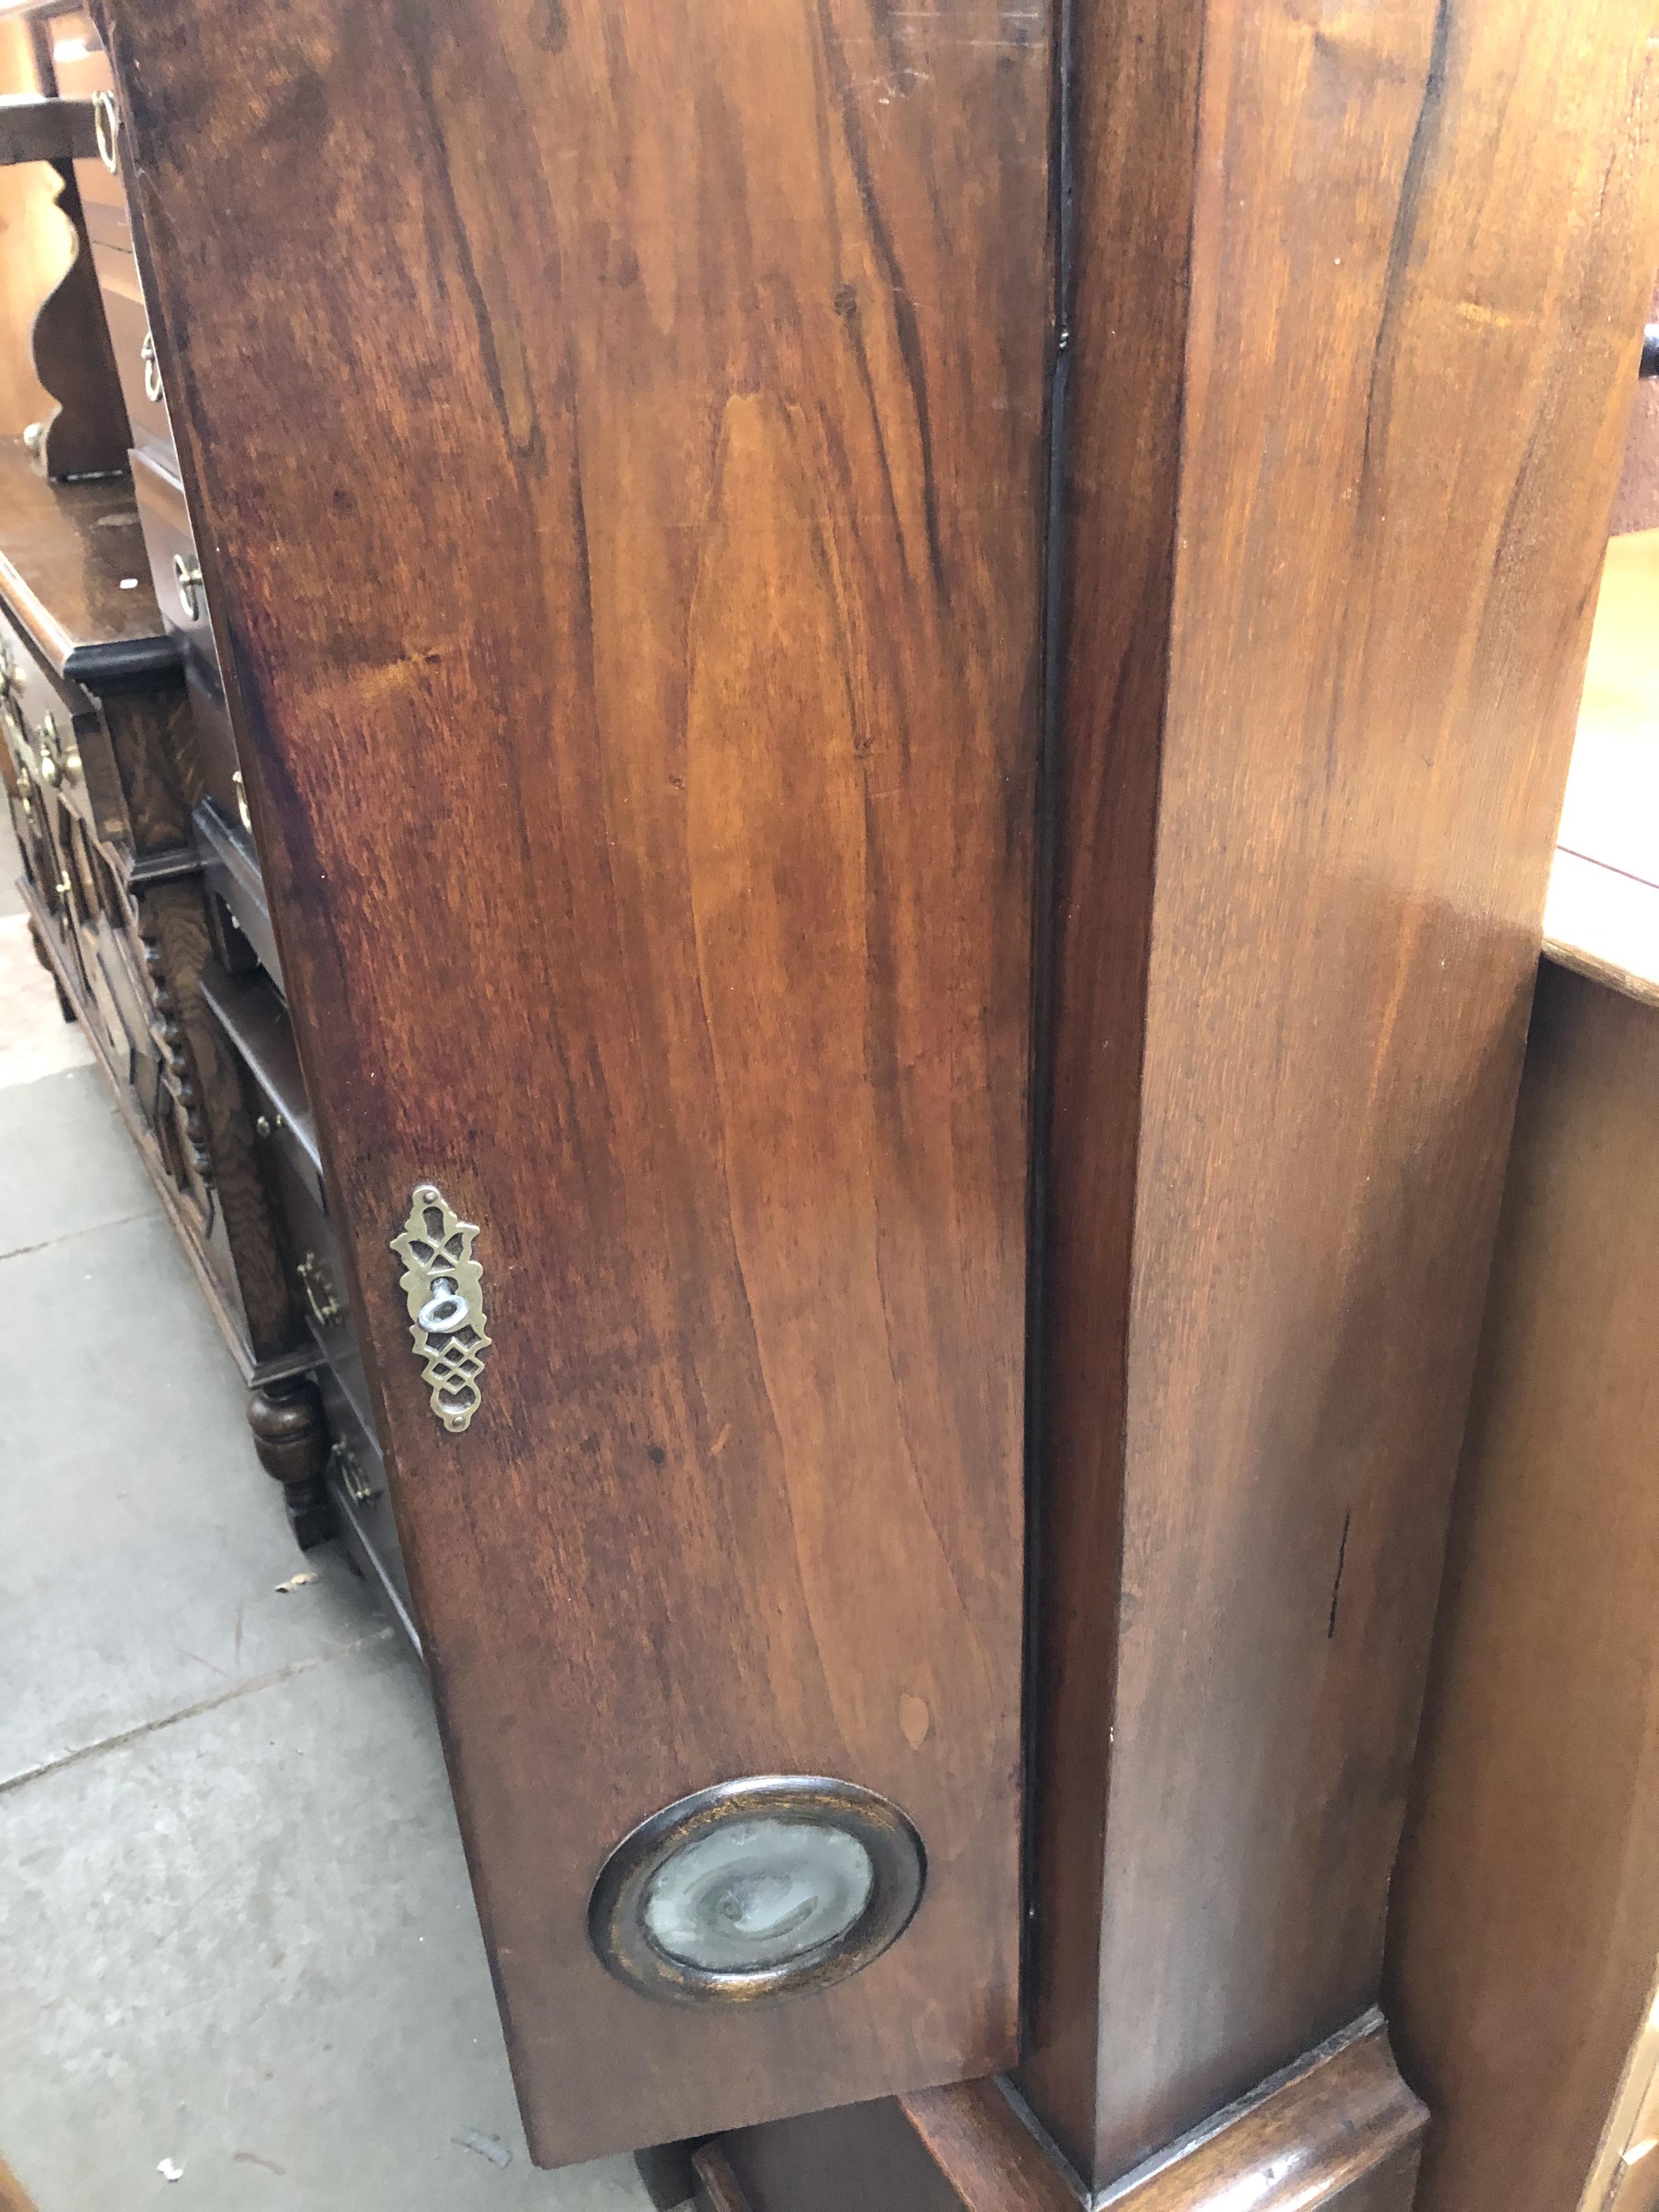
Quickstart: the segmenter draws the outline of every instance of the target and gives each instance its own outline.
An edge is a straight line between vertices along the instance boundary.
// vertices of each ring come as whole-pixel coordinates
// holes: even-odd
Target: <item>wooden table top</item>
[[[0,438],[0,597],[57,672],[94,691],[172,669],[179,664],[178,647],[165,628],[155,599],[131,482],[125,477],[52,483],[40,473],[20,438]]]
[[[1608,548],[1545,917],[1545,951],[1559,963],[1659,1005],[1659,529],[1613,538]]]

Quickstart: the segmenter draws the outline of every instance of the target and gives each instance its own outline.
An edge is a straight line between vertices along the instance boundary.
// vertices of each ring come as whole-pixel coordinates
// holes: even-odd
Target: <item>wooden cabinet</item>
[[[1653,1274],[1659,1243],[1659,1161],[1651,1110],[1659,1070],[1659,1004],[1547,962],[1540,977],[1477,1383],[1456,1504],[1439,1638],[1390,1921],[1391,2003],[1406,2061],[1432,2109],[1421,2203],[1426,2212],[1498,2200],[1522,2212],[1602,2212],[1624,2151],[1639,2136],[1628,2123],[1596,2190],[1590,2176],[1659,1972],[1659,1641],[1652,1599],[1659,1568],[1659,1487],[1654,1481]]]
[[[257,1388],[280,1387],[301,1371],[295,1316],[275,1256],[266,1200],[239,1083],[203,1000],[203,976],[211,950],[190,825],[198,785],[179,664],[144,581],[143,545],[129,487],[118,478],[54,484],[41,475],[19,440],[0,441],[0,719],[6,741],[7,786],[36,939],[66,1005],[80,1018],[245,1377]]]
[[[137,240],[340,1250],[309,1244],[354,1319],[535,2151],[550,2161],[1007,2064],[1017,2049],[1024,1363],[1032,900],[1039,726],[1051,47],[1041,22],[942,46],[926,79],[854,58],[852,15],[477,21],[316,8],[306,15],[112,19]],[[793,2007],[653,2001],[608,1968],[589,1932],[596,1875],[642,1822],[714,1787],[803,1777],[790,1819],[868,1840],[871,1926],[887,1926],[889,1849],[920,1837],[921,1902],[882,1955],[846,1979],[831,1944]],[[476,1230],[487,1346],[465,1429],[446,1422],[391,1243],[428,1188]],[[471,138],[489,112],[512,119],[513,159],[478,162]],[[246,124],[227,136],[188,125],[204,97]]]
[[[234,730],[135,246],[114,82],[100,33],[84,11],[54,4],[33,11],[61,100],[91,103],[90,144],[76,140],[73,187],[86,232],[82,258],[95,283],[115,369],[130,438],[131,487],[105,493],[100,528],[120,522],[123,564],[137,572],[121,584],[148,612],[148,650],[166,672],[171,745],[179,769],[168,827],[177,891],[174,930],[192,932],[191,1008],[196,1061],[213,1073],[210,1092],[237,1142],[270,1320],[284,1356],[242,1361],[256,1387],[249,1413],[263,1462],[282,1480],[295,1532],[307,1546],[338,1529],[418,1652],[398,1545],[379,1477],[358,1471],[380,1458],[361,1359],[342,1291],[316,1139],[283,992],[283,973]],[[60,507],[83,496],[76,488],[40,489]]]
[[[1589,615],[1659,240],[1638,0],[1481,17],[1415,0],[1314,22],[1288,0],[874,11],[858,0],[566,8],[108,0],[81,56],[128,203],[94,238],[124,375],[142,311],[156,374],[127,401],[149,572],[193,719],[190,837],[217,955],[201,998],[240,1086],[286,1290],[337,1440],[327,1483],[344,1530],[427,1660],[532,2152],[546,2163],[691,2138],[710,2203],[900,2204],[1406,2205],[1425,2117],[1376,2012],[1382,1939]]]
[[[1435,1656],[1389,1927],[1389,1998],[1407,2063],[1431,2104],[1421,2212],[1498,2201],[1521,2212],[1641,2212],[1654,2202],[1654,2011],[1659,1957],[1659,1490],[1654,1476],[1659,1378],[1652,1351],[1659,1225],[1659,530],[1610,545],[1547,916],[1549,955],[1540,971],[1453,1522]]]

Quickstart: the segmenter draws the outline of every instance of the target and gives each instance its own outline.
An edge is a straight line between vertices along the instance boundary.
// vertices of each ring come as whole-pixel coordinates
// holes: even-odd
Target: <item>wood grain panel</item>
[[[863,2212],[1079,2212],[1075,2181],[1054,2162],[994,2081],[963,2084],[910,2098],[875,2100],[852,2112],[811,2114],[724,2138],[715,2146],[729,2190],[737,2191],[738,2212],[839,2212],[855,2204]],[[700,2179],[708,2161],[698,2154]]]
[[[1411,2212],[1427,2109],[1401,2078],[1380,2017],[1374,2010],[1281,2078],[1265,2084],[1232,2112],[1224,2113],[1095,2198],[1096,2212],[1226,2212],[1243,2203],[1267,2212],[1310,2212],[1315,2206],[1340,2206],[1342,2212]]]
[[[1091,2191],[1065,2166],[998,2083],[966,2083],[838,2113],[811,2115],[727,2136],[698,2152],[694,2163],[711,2212],[1237,2212],[1240,2205],[1279,2212],[1340,2207],[1340,2212],[1409,2212],[1426,2111],[1398,2074],[1380,2016],[1373,2009],[1338,2037],[1108,2190]]]
[[[1103,1808],[1114,1726],[1113,1674],[1122,1553],[1128,1305],[1152,880],[1158,836],[1161,731],[1170,664],[1198,85],[1204,16],[1201,0],[1092,1],[1075,11],[1072,278],[1063,425],[1065,508],[1054,928],[1040,1396],[1035,1456],[1042,1539],[1032,1580],[1036,1662],[1032,1866],[1036,1901],[1028,1993],[1033,2033],[1021,2085],[1080,2173],[1092,2172],[1106,1823]]]
[[[313,1099],[348,1236],[404,1546],[532,2148],[548,2162],[996,2066],[1012,2057],[1016,1999],[1024,1204],[1048,272],[1048,15],[1044,0],[889,11],[859,0],[658,0],[579,12],[552,0],[217,7],[171,0],[107,11],[140,247]],[[653,2006],[610,1981],[585,1944],[585,1898],[609,1845],[657,1805],[726,1776],[783,1767],[842,1773],[896,1797],[928,1844],[928,1893],[910,1932],[860,1978],[808,2002],[708,2017]],[[386,1244],[422,1177],[478,1223],[494,1352],[471,1431],[448,1437],[428,1413]]]
[[[1652,1474],[1659,1403],[1652,1322],[1659,1296],[1659,1172],[1652,1109],[1659,1088],[1659,1010],[1546,963],[1540,970],[1478,1374],[1459,1481],[1435,1658],[1389,1926],[1389,1990],[1403,2057],[1433,2110],[1419,2203],[1429,2212],[1499,2202],[1518,2212],[1553,2212],[1580,2203],[1634,2036],[1648,2011],[1659,1945],[1659,1496]]]
[[[100,692],[123,681],[169,673],[178,666],[179,650],[168,637],[148,578],[143,541],[131,483],[119,478],[65,483],[48,481],[35,467],[20,438],[0,438],[0,592],[55,671]]]
[[[1385,1896],[1401,1816],[1572,716],[1656,250],[1653,8],[1644,0],[1486,10],[1428,0],[1313,9],[1285,1],[1080,11],[1078,57],[1074,344],[1069,349],[1067,616],[1050,1240],[1035,2053],[1021,2080],[1085,2176],[1106,2182],[1361,2010],[1377,1990]]]
[[[1659,379],[1646,379],[1641,383],[1633,406],[1632,421],[1610,526],[1615,534],[1659,528]],[[1647,323],[1659,322],[1659,289],[1657,285],[1647,311]]]

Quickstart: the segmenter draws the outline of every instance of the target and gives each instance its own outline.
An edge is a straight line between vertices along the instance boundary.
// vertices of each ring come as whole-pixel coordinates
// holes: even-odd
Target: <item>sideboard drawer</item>
[[[334,1443],[325,1478],[342,1522],[345,1542],[361,1568],[379,1585],[395,1621],[416,1656],[421,1655],[420,1639],[413,1622],[407,1575],[387,1490],[386,1468],[379,1444],[331,1365],[325,1364],[317,1373],[325,1412]]]
[[[0,611],[0,716],[13,757],[27,770],[32,782],[52,790],[59,804],[76,814],[94,840],[132,851],[136,844],[125,794],[105,722],[97,702],[77,685],[65,681],[45,666],[17,625]]]
[[[246,851],[249,865],[258,874],[258,864],[252,842],[252,823],[234,733],[222,694],[192,665],[187,680],[197,757],[206,794]]]
[[[147,307],[133,252],[93,239],[93,257],[135,448],[158,456],[169,469],[176,466],[173,431],[162,390]],[[158,581],[157,598],[165,607],[167,601]]]
[[[279,994],[283,988],[283,976],[262,875],[250,840],[231,824],[221,803],[211,796],[198,804],[192,819],[206,888],[222,909],[228,927],[242,939]],[[227,963],[234,968],[245,965],[246,960],[231,955]]]
[[[133,486],[157,604],[168,629],[179,641],[189,674],[204,685],[210,695],[222,699],[223,689],[195,543],[181,485],[157,457],[141,449],[132,454]]]

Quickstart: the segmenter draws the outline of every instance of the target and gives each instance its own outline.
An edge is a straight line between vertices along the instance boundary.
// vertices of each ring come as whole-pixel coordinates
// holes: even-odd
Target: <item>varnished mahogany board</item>
[[[1521,0],[1504,9],[1424,0],[1311,9],[1294,0],[1079,0],[1075,21],[1062,711],[1056,738],[1057,868],[1035,1815],[1036,1895],[1024,2094],[1085,2180],[1102,2187],[1357,2015],[1376,1995],[1389,1885],[1401,1820],[1590,615],[1659,246],[1652,0]]]
[[[1650,2008],[1659,1945],[1659,1496],[1652,1474],[1659,1397],[1651,1324],[1659,1286],[1659,1155],[1653,1114],[1659,1079],[1659,1007],[1545,962],[1541,964],[1458,1492],[1427,1703],[1388,1926],[1388,1996],[1402,2057],[1433,2111],[1419,2202],[1426,2212],[1456,2212],[1475,2202],[1536,2212],[1608,2203],[1588,2186],[1632,2042]]]
[[[106,10],[140,251],[319,1135],[335,1190],[455,1793],[532,2149],[546,2163],[998,2068],[1013,2056],[1017,1989],[1022,1544],[1021,1421],[1032,856],[1038,720],[1050,55],[1045,6],[890,12],[852,0],[633,0],[581,11],[547,0],[460,6],[158,0]],[[588,1889],[611,1845],[647,1814],[700,1785],[773,1770],[827,1771],[890,1795],[917,1824],[930,1865],[918,1917],[884,1958],[827,1994],[714,2013],[650,2002],[608,1977],[585,1939]],[[491,1338],[480,1412],[459,1437],[430,1413],[387,1243],[426,1178],[476,1224]]]

